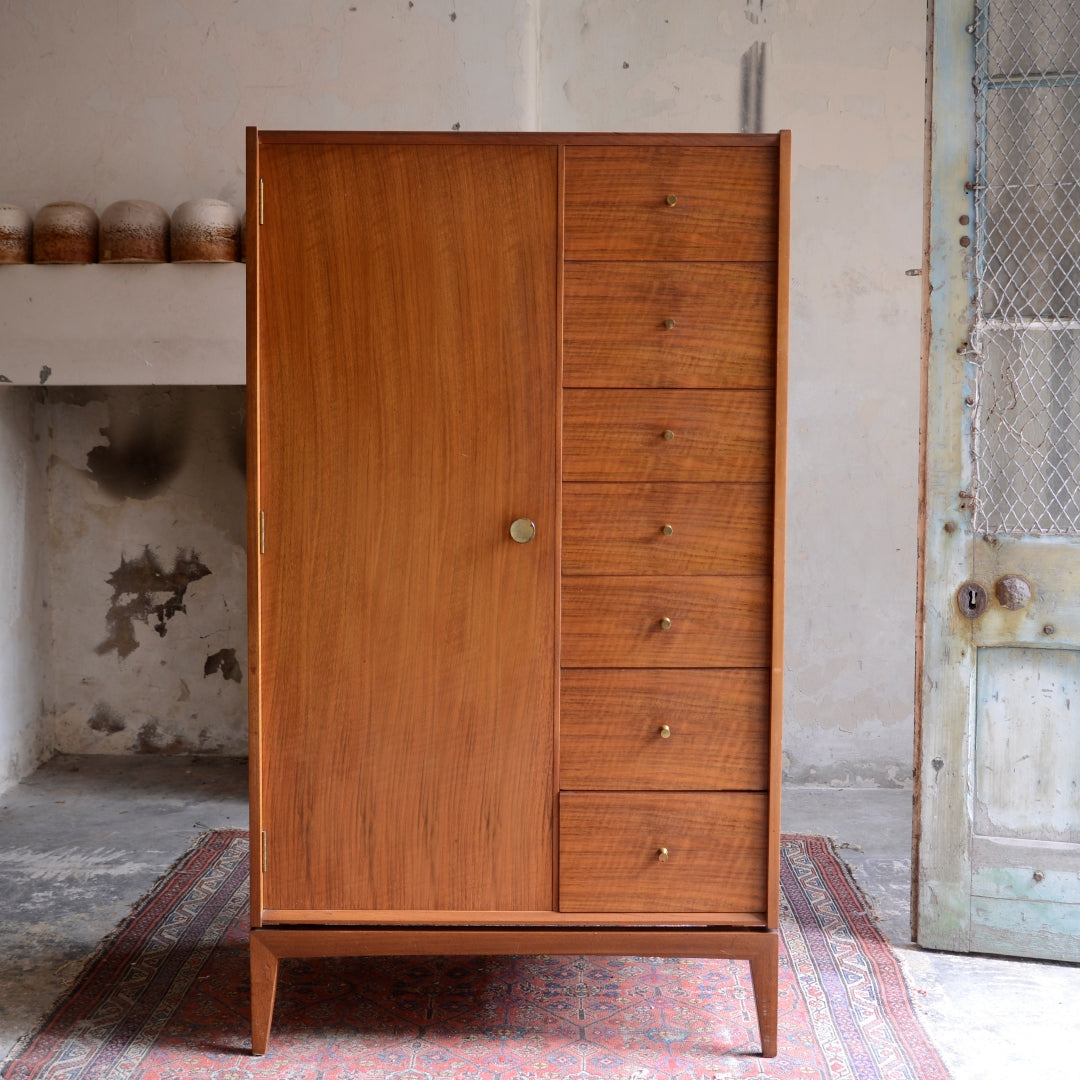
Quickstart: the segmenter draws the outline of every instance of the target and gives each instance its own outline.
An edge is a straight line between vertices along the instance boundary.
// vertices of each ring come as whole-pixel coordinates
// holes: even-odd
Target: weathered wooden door
[[[914,929],[917,942],[934,948],[1080,960],[1080,223],[1076,193],[1080,184],[1080,28],[1072,0],[935,0],[934,8],[924,549],[921,582],[921,651]]]
[[[258,481],[266,550],[259,558],[259,812],[266,843],[261,905],[270,921],[340,920],[365,911],[551,911],[555,574],[557,194],[558,148],[412,144],[283,138],[260,145],[265,223],[259,229]],[[510,532],[516,518],[532,520],[536,537]]]

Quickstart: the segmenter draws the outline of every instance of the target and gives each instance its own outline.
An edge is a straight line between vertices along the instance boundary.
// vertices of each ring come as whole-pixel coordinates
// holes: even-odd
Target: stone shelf
[[[0,266],[0,386],[149,385],[228,385],[245,383],[245,264],[165,264],[21,265]]]

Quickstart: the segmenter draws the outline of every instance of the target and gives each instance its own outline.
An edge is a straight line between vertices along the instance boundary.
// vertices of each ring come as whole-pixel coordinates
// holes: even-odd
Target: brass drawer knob
[[[665,536],[671,536],[673,533],[673,527],[669,524],[664,524],[661,528],[661,533]]]
[[[677,202],[677,196],[674,194],[669,194],[666,198],[666,204],[669,206],[675,206]]]
[[[663,325],[665,329],[670,330],[674,329],[676,324],[673,318],[668,317],[663,320]]]
[[[659,624],[662,630],[666,630],[670,629],[672,624],[670,617],[662,617]]]
[[[518,518],[513,521],[510,526],[510,535],[513,540],[521,545],[529,542],[534,538],[536,530],[534,522],[526,518]]]
[[[660,847],[657,851],[656,855],[659,862],[667,862],[669,858],[669,850],[665,847]]]
[[[669,725],[665,724],[660,726],[658,733],[661,739],[669,739],[672,733]]]
[[[671,441],[675,439],[675,434],[673,430],[669,429],[665,429],[662,433],[662,438],[666,441]]]

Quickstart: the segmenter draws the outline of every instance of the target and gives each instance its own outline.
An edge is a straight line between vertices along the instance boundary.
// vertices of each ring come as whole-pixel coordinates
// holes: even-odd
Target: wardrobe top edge
[[[249,128],[262,145],[309,144],[346,144],[411,143],[437,145],[472,144],[507,144],[573,146],[665,146],[740,147],[755,146],[774,147],[780,144],[787,131],[772,133],[711,133],[509,132],[369,131],[264,130]]]

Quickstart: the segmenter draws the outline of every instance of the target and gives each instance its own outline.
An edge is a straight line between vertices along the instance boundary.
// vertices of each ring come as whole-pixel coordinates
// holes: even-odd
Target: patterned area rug
[[[827,839],[788,835],[783,839],[778,1058],[761,1060],[748,964],[740,962],[621,957],[374,958],[350,960],[283,961],[269,1053],[260,1059],[249,1055],[247,948],[247,836],[238,830],[207,833],[103,944],[76,983],[36,1032],[26,1037],[1,1071],[6,1080],[259,1080],[715,1080],[748,1077],[814,1080],[947,1080],[947,1073],[914,1014],[898,963],[864,908],[861,896]]]

